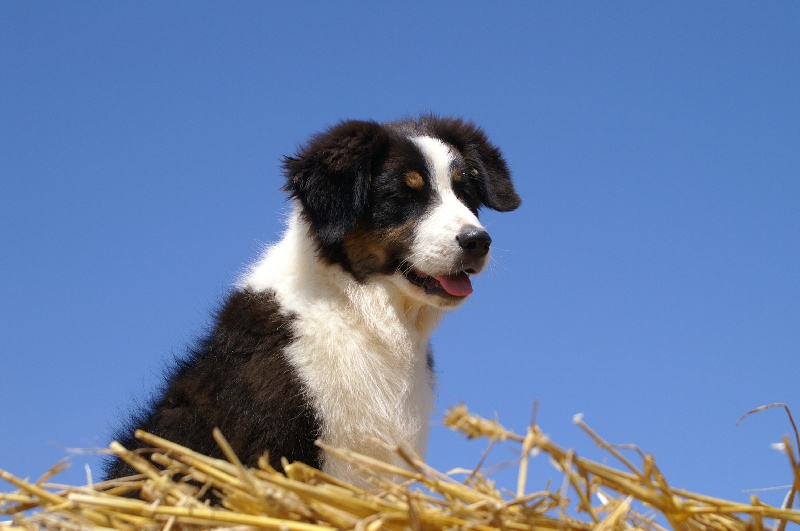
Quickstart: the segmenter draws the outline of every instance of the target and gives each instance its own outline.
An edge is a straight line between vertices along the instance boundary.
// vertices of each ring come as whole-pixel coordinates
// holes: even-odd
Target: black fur
[[[341,244],[346,236],[354,229],[368,202],[367,194],[372,176],[388,150],[389,140],[386,130],[377,122],[355,121],[346,121],[322,134],[314,136],[296,157],[285,157],[283,166],[288,180],[284,188],[302,204],[304,214],[312,229],[313,233],[323,247]]]
[[[512,184],[508,168],[498,148],[491,143],[485,133],[474,124],[460,119],[427,115],[420,118],[382,124],[371,121],[345,121],[315,136],[292,157],[285,157],[283,165],[286,181],[283,189],[303,205],[302,213],[312,228],[310,236],[315,239],[322,258],[331,263],[337,263],[358,276],[357,270],[352,267],[343,246],[344,240],[357,227],[372,231],[394,227],[417,216],[426,203],[413,196],[414,201],[403,201],[406,195],[418,195],[425,192],[402,190],[402,173],[412,169],[424,175],[427,171],[423,158],[409,136],[429,135],[440,139],[454,148],[462,157],[464,179],[454,187],[463,202],[475,212],[483,205],[502,212],[516,209],[522,203]],[[387,264],[382,273],[392,270],[393,265]]]
[[[178,362],[166,380],[166,384],[144,415],[134,419],[118,439],[122,445],[131,450],[142,448],[143,444],[132,436],[134,429],[139,428],[214,457],[223,456],[212,436],[212,429],[218,426],[245,466],[256,466],[258,459],[267,449],[270,453],[270,465],[282,471],[281,457],[320,467],[320,453],[314,442],[319,436],[319,425],[303,394],[303,387],[281,351],[293,340],[292,317],[282,314],[271,292],[238,291],[232,294],[218,314],[215,329],[186,359]],[[106,480],[136,473],[127,464],[116,458],[106,464]]]

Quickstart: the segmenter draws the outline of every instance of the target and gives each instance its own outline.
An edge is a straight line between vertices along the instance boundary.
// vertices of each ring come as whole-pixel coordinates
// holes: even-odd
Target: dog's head
[[[310,235],[316,242],[321,260],[339,264],[361,282],[374,275],[388,275],[406,295],[438,307],[454,307],[473,291],[469,277],[483,270],[488,260],[491,238],[478,219],[478,210],[484,206],[500,211],[509,211],[519,207],[520,199],[513,187],[507,166],[500,152],[474,124],[457,119],[425,116],[419,119],[382,124],[364,121],[346,121],[314,137],[294,156],[283,160],[287,181],[285,188],[301,207],[301,214],[310,227]]]

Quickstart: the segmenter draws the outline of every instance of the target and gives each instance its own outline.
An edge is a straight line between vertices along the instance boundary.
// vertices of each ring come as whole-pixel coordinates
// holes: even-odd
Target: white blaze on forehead
[[[472,226],[479,229],[483,228],[475,214],[463,203],[458,199],[453,188],[452,177],[452,165],[457,155],[441,140],[426,136],[410,137],[426,159],[431,186],[438,199],[433,206],[418,222],[413,245],[413,260],[412,267],[428,275],[453,273],[460,269],[463,258],[462,250],[456,239],[465,226]]]
[[[476,216],[456,197],[452,181],[452,165],[456,157],[450,147],[440,140],[429,136],[410,137],[425,158],[427,163],[431,185],[439,197],[441,204],[434,209],[428,216],[428,222],[454,222],[461,226],[468,224],[483,228]]]
[[[441,194],[452,189],[451,174],[451,166],[455,157],[448,146],[440,140],[427,136],[419,136],[410,138],[417,146],[425,157],[431,177],[431,185]]]

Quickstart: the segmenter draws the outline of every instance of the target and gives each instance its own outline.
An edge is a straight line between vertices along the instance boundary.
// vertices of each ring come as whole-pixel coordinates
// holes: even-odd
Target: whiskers
[[[399,273],[404,276],[411,272],[420,270],[419,266],[421,262],[425,261],[426,257],[424,251],[416,251],[411,253],[409,257],[403,260],[396,268],[395,272]]]

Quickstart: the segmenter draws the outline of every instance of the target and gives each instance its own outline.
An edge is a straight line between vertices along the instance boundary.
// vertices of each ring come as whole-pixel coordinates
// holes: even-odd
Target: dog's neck
[[[387,316],[394,316],[396,324],[400,324],[415,336],[421,344],[426,344],[445,311],[404,294],[396,284],[397,280],[387,275],[376,275],[367,282],[360,282],[337,264],[329,264],[319,259],[316,244],[309,234],[309,226],[295,207],[288,218],[287,228],[281,240],[267,249],[238,282],[238,288],[260,291],[270,289],[282,291],[281,300],[288,310],[301,311],[312,305],[336,304],[345,306],[346,311],[363,322],[370,329],[379,331],[381,336],[386,336]]]

